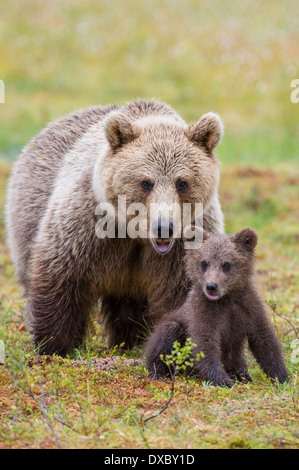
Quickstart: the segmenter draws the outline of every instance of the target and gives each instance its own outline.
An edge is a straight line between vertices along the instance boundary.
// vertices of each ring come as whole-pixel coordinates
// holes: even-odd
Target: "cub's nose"
[[[217,285],[217,284],[213,282],[210,282],[206,284],[206,288],[208,292],[214,292],[216,291],[218,286]]]
[[[173,235],[173,224],[170,220],[169,222],[159,220],[159,221],[153,224],[152,228],[153,232],[157,239],[162,240],[171,238]]]

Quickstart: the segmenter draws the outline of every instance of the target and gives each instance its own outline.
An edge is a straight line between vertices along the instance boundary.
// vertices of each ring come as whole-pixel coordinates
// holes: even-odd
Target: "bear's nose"
[[[156,236],[156,238],[160,240],[167,239],[171,238],[173,235],[173,223],[170,221],[163,221],[159,220],[158,222],[154,223],[152,227],[154,235]]]
[[[213,282],[210,282],[206,284],[206,287],[209,292],[214,292],[216,291],[218,286],[217,285],[217,284]]]

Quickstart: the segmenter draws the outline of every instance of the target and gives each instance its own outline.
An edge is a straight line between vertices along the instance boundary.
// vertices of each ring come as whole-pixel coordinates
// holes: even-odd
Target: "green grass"
[[[296,0],[253,2],[224,1],[200,2],[193,0],[152,1],[118,0],[111,2],[90,0],[83,2],[79,0],[41,3],[37,0],[13,1],[2,3],[0,8],[1,74],[6,86],[6,103],[0,105],[0,153],[6,157],[14,158],[24,144],[49,121],[71,111],[97,103],[104,104],[112,102],[122,103],[140,96],[147,98],[156,97],[171,104],[187,120],[197,120],[202,113],[213,110],[222,115],[226,128],[226,136],[221,146],[222,161],[246,165],[250,164],[269,165],[279,162],[298,162],[298,106],[290,101],[291,81],[298,76],[298,56],[299,52],[298,29],[299,6]]]
[[[216,448],[298,448],[298,365],[293,342],[298,334],[299,282],[298,223],[299,218],[298,125],[298,106],[290,101],[290,82],[299,75],[298,54],[299,6],[295,0],[257,2],[176,0],[168,1],[54,1],[48,2],[11,0],[0,5],[1,76],[6,86],[5,103],[0,105],[0,221],[0,339],[5,342],[6,361],[0,368],[0,448]],[[160,410],[170,395],[171,385],[169,381],[150,382],[143,364],[101,372],[90,366],[78,365],[78,359],[90,362],[92,357],[125,353],[108,349],[94,318],[85,346],[73,352],[69,358],[37,358],[22,323],[23,299],[15,278],[4,234],[3,211],[6,185],[11,167],[7,160],[13,160],[24,144],[48,122],[68,112],[94,104],[123,103],[138,96],[158,98],[169,103],[188,121],[197,120],[202,113],[212,110],[221,114],[225,124],[225,136],[218,150],[222,173],[220,195],[225,215],[227,232],[235,232],[246,226],[254,227],[260,236],[257,251],[257,283],[281,343],[291,379],[287,385],[273,385],[261,371],[252,357],[247,355],[253,384],[237,384],[231,389],[211,388],[199,380],[176,377],[172,403],[162,414],[144,424],[144,419]],[[136,348],[128,355],[142,360],[142,351]]]
[[[282,346],[290,376],[290,383],[275,386],[263,373],[248,352],[249,369],[253,379],[251,384],[236,384],[232,389],[212,388],[199,380],[178,376],[175,381],[174,396],[169,407],[163,413],[144,424],[144,420],[160,410],[170,395],[171,385],[169,381],[150,382],[142,361],[138,366],[121,367],[107,371],[98,371],[91,366],[91,358],[118,354],[139,359],[143,358],[141,349],[135,349],[129,355],[117,350],[109,351],[102,336],[100,327],[94,317],[85,346],[73,352],[67,360],[57,357],[37,358],[34,353],[28,333],[22,326],[22,298],[16,282],[4,238],[4,230],[2,225],[0,244],[0,279],[1,291],[0,314],[0,337],[5,343],[6,363],[0,367],[0,446],[7,448],[132,448],[299,448],[298,369],[295,340],[298,335],[299,281],[299,260],[296,222],[299,209],[298,200],[293,196],[299,180],[293,173],[248,169],[226,168],[223,172],[220,192],[226,217],[227,231],[232,232],[249,225],[259,229],[259,243],[257,249],[257,283]],[[0,174],[0,201],[4,203],[4,191],[9,165],[2,162]],[[78,360],[88,361],[84,367]]]

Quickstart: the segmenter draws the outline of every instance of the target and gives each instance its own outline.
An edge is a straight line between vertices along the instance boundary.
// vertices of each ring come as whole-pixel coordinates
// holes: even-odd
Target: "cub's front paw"
[[[212,367],[208,374],[205,371],[204,375],[201,371],[196,370],[196,372],[194,369],[192,376],[193,376],[197,377],[206,381],[213,386],[219,386],[226,387],[230,388],[233,387],[234,383],[225,371],[221,369],[216,372]]]
[[[273,382],[275,382],[277,378],[281,384],[282,383],[289,381],[288,373],[286,368],[284,365],[280,364],[276,364],[272,369],[269,374],[268,374]]]
[[[222,377],[222,378],[211,380],[210,381],[211,385],[216,386],[226,387],[230,388],[233,387],[234,383],[229,377]]]
[[[229,376],[232,380],[236,380],[240,382],[245,383],[252,382],[252,379],[247,370],[248,369],[240,369],[242,368],[238,369],[227,370],[227,372]]]

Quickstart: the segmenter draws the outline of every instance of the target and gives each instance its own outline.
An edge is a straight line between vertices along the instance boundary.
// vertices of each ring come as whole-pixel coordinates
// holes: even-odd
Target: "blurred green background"
[[[295,0],[236,1],[160,0],[48,0],[11,0],[0,4],[1,79],[5,81],[5,103],[0,105],[0,157],[13,160],[27,141],[50,121],[66,113],[95,104],[124,103],[137,97],[156,98],[169,103],[188,121],[196,120],[205,112],[212,110],[220,114],[225,122],[226,134],[218,153],[224,163],[271,166],[275,164],[299,163],[299,105],[291,102],[291,81],[299,77],[299,2]]]

